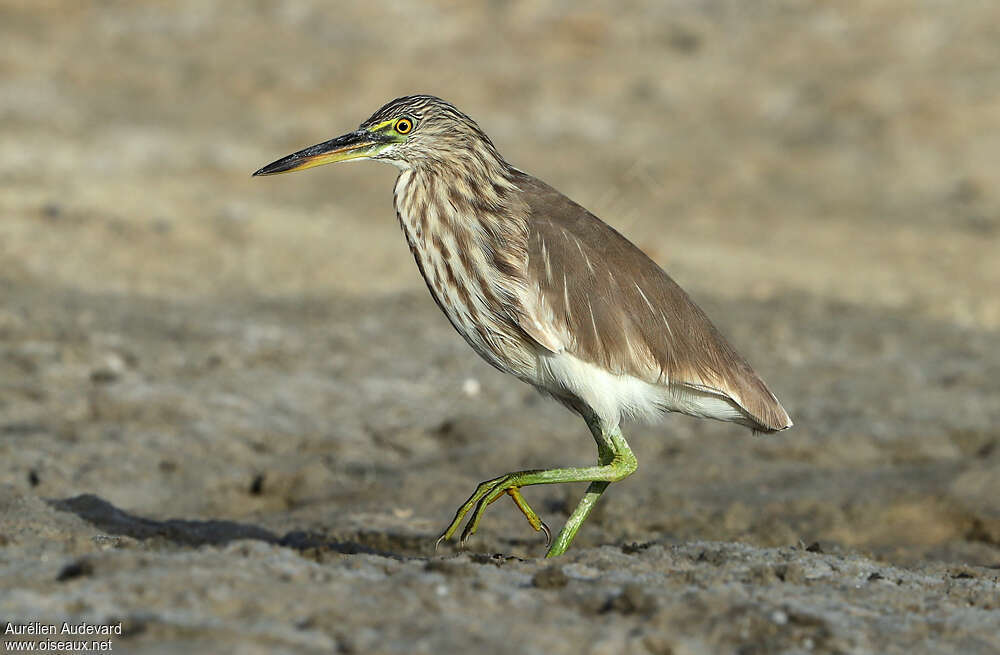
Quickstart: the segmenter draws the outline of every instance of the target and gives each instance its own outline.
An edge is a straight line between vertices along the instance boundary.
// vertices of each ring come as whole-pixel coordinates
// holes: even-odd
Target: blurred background
[[[313,530],[404,553],[422,553],[478,481],[515,468],[589,463],[594,448],[582,422],[479,361],[437,313],[399,233],[390,198],[395,169],[373,163],[323,168],[288,176],[252,180],[251,171],[281,156],[352,129],[389,99],[412,93],[439,94],[475,118],[510,162],[552,184],[630,237],[685,287],[770,384],[797,422],[792,431],[757,439],[732,426],[677,418],[627,432],[641,463],[637,475],[614,487],[578,539],[578,547],[628,541],[706,538],[774,546],[819,541],[904,563],[930,559],[1000,566],[1000,5],[982,2],[743,2],[738,0],[587,2],[68,2],[0,1],[0,483],[50,499],[89,493],[127,511],[155,518],[232,519],[281,531]],[[473,549],[540,554],[540,545],[515,512],[498,504],[487,516]],[[556,526],[582,489],[527,489],[526,495]]]

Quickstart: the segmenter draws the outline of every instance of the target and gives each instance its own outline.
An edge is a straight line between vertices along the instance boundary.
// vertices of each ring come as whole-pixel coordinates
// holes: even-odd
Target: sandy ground
[[[538,3],[0,2],[0,628],[66,622],[121,626],[114,653],[370,653],[1000,653],[1000,6],[990,3],[697,1],[625,2],[612,14],[597,3]],[[477,482],[512,469],[591,463],[595,448],[581,420],[479,361],[446,323],[424,289],[392,216],[392,168],[369,163],[256,180],[248,173],[282,155],[351,129],[387,100],[413,91],[440,94],[475,116],[511,161],[556,186],[623,231],[673,274],[764,376],[796,420],[794,430],[762,438],[728,425],[679,417],[626,431],[641,468],[609,491],[565,558],[545,562],[543,544],[508,502],[492,506],[467,552],[432,541]],[[553,526],[559,526],[583,488],[526,488],[525,495]]]

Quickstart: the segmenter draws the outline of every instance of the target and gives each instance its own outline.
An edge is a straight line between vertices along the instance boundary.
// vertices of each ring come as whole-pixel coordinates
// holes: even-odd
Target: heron
[[[685,292],[652,259],[608,224],[546,183],[509,164],[477,122],[450,103],[432,95],[410,95],[387,102],[355,130],[278,159],[255,172],[254,176],[274,175],[336,162],[370,159],[390,163],[400,170],[394,186],[394,207],[405,238],[431,295],[456,331],[488,364],[529,384],[581,416],[598,444],[596,465],[513,471],[482,482],[460,508],[435,545],[450,540],[469,515],[460,539],[462,547],[477,530],[487,506],[507,494],[535,530],[545,532],[548,558],[564,554],[607,486],[636,472],[637,460],[620,429],[627,420],[649,420],[671,412],[735,423],[758,433],[773,433],[793,426],[790,417],[770,389]],[[520,493],[528,485],[589,482],[588,488],[556,537]]]

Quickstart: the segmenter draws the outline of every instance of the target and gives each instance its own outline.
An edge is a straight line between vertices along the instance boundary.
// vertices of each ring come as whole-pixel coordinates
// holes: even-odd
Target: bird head
[[[354,131],[301,150],[271,163],[255,172],[253,176],[270,175],[301,170],[325,164],[353,160],[370,159],[387,161],[402,169],[463,163],[470,160],[493,163],[503,162],[489,138],[473,120],[449,103],[436,97],[427,95],[416,95],[398,98],[384,105]]]

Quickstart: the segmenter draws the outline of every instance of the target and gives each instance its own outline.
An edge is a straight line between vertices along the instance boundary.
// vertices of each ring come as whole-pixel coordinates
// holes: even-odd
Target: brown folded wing
[[[740,407],[762,432],[780,430],[792,425],[788,415],[750,365],[726,341],[704,313],[672,279],[644,253],[607,224],[545,183],[525,174],[516,180],[528,212],[528,294],[533,296],[524,309],[520,324],[535,341],[553,352],[564,351],[607,370],[671,388],[688,388],[725,397]]]

